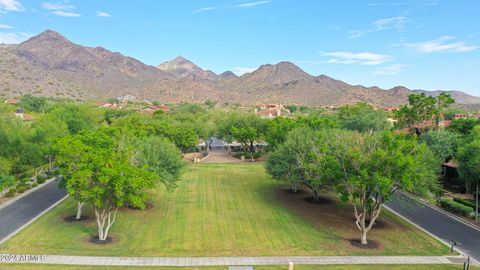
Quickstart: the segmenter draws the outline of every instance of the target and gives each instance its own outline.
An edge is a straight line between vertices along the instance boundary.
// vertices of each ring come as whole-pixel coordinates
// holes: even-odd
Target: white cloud
[[[377,65],[385,63],[393,60],[392,56],[382,54],[378,54],[367,52],[356,53],[350,52],[319,52],[323,56],[332,57],[324,63],[345,64],[351,64],[372,65]]]
[[[26,40],[32,36],[32,35],[24,33],[12,33],[0,32],[0,43],[11,44],[17,44],[22,42]]]
[[[249,2],[248,3],[238,4],[236,7],[242,8],[255,7],[255,6],[267,4],[271,2],[270,0],[266,0],[266,1]]]
[[[42,5],[43,8],[47,10],[71,10],[75,9],[75,7],[71,5],[68,5],[64,3],[58,2],[44,2]]]
[[[111,14],[110,14],[106,12],[99,12],[98,11],[97,16],[102,17],[111,17]]]
[[[395,16],[397,17],[392,17],[379,19],[374,22],[374,24],[377,30],[381,30],[385,29],[394,28],[398,30],[404,27],[408,20],[408,18],[404,16]]]
[[[401,31],[404,27],[408,21],[408,17],[404,16],[397,16],[395,17],[382,18],[373,22],[373,27],[368,29],[362,30],[352,30],[348,32],[347,33],[350,39],[351,38],[359,38],[371,33],[389,29],[394,29],[398,31]]]
[[[401,64],[392,64],[379,69],[375,71],[374,72],[375,75],[397,75],[403,70],[408,67],[409,67],[409,65]]]
[[[68,12],[60,10],[56,10],[58,11],[52,11],[51,14],[52,14],[64,17],[79,17],[82,15],[77,13],[72,12]]]
[[[67,17],[79,17],[82,15],[73,11],[77,8],[75,6],[67,4],[70,1],[65,1],[63,2],[44,2],[42,5],[43,8],[50,11],[50,14],[53,14],[58,16]]]
[[[0,0],[0,11],[24,11],[24,9],[21,3],[17,0]]]
[[[0,24],[0,29],[8,29],[6,30],[10,29],[13,29],[13,27],[9,25],[4,24]]]
[[[463,41],[455,41],[454,42],[455,38],[450,36],[444,36],[434,40],[427,41],[421,42],[404,44],[406,47],[411,48],[421,53],[426,53],[447,52],[469,52],[475,50],[480,46],[468,45]]]
[[[213,10],[217,8],[216,7],[210,6],[206,7],[205,7],[194,10],[193,13],[200,13]]]
[[[250,73],[256,70],[256,68],[248,67],[236,67],[232,69],[232,72],[239,76],[244,75],[242,74]]]

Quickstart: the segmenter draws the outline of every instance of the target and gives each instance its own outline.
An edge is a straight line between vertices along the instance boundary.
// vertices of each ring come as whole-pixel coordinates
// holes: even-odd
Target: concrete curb
[[[0,205],[0,209],[2,209],[7,206],[13,203],[30,194],[43,187],[49,183],[56,180],[56,177],[49,179],[42,184],[40,184],[36,187],[30,189],[21,194],[18,195],[9,200],[3,204]]]
[[[69,195],[68,194],[59,200],[43,211],[26,223],[10,234],[4,238],[0,240],[0,245],[2,244],[15,235],[31,224],[43,215],[62,202],[67,198],[68,198]]]

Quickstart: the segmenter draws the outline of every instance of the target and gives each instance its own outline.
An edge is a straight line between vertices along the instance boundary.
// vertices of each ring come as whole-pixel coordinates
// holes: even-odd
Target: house
[[[263,118],[273,118],[281,116],[290,114],[290,112],[288,109],[287,110],[283,104],[263,104],[265,105],[260,105],[255,108],[255,114]]]
[[[116,99],[122,102],[132,102],[136,100],[136,97],[132,95],[126,95],[124,96],[120,96],[116,97]]]
[[[32,115],[26,114],[25,114],[23,109],[19,107],[20,108],[17,108],[14,114],[15,114],[15,116],[21,119],[26,122],[30,122],[34,120],[34,117]]]
[[[382,109],[387,112],[392,112],[398,110],[398,108],[388,107]]]
[[[455,114],[454,117],[455,120],[460,119],[465,119],[469,118],[480,119],[480,114]]]
[[[144,108],[139,111],[139,112],[144,113],[152,113],[152,114],[157,111],[163,111],[164,113],[168,113],[170,111],[170,107],[166,105],[161,105],[159,106],[153,105]]]
[[[5,100],[4,102],[5,104],[16,105],[18,104],[18,100],[12,99],[10,100]]]
[[[98,108],[102,108],[119,109],[123,109],[123,105],[117,103],[103,102],[97,102],[96,105]]]

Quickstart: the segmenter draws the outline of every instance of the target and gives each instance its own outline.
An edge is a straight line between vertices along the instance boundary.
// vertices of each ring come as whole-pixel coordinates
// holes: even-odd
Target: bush
[[[462,204],[454,201],[453,199],[449,198],[441,198],[439,202],[441,207],[451,212],[463,215],[468,217],[471,216],[472,212],[474,212],[474,208]]]
[[[461,198],[454,198],[453,201],[454,201],[461,204],[466,206],[471,207],[474,209],[476,208],[475,202],[473,202],[469,200]]]
[[[9,198],[14,196],[16,194],[17,190],[15,188],[11,188],[6,194],[5,196]]]
[[[37,176],[37,181],[41,179],[43,180],[47,180],[48,179],[48,175],[44,173],[40,174]]]
[[[32,187],[36,187],[40,184],[37,183],[33,183]]]
[[[27,189],[27,187],[25,186],[21,186],[17,187],[17,192],[20,193],[24,193]]]
[[[42,184],[46,182],[46,179],[40,178],[38,178],[37,181],[38,184]]]

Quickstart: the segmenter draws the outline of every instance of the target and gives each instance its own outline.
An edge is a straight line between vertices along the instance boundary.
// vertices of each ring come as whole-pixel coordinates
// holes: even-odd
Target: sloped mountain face
[[[210,81],[214,81],[220,78],[216,74],[211,71],[205,70],[202,69],[190,61],[180,56],[170,61],[159,64],[158,68],[163,71],[167,72],[173,75],[177,79],[185,79],[195,81],[204,81],[202,80]]]
[[[26,94],[60,97],[82,100],[89,99],[103,99],[127,94],[136,96],[140,100],[155,100],[167,103],[186,102],[203,102],[208,99],[220,102],[249,104],[258,103],[280,103],[318,106],[352,104],[363,102],[382,107],[396,107],[407,102],[407,96],[413,92],[401,86],[386,90],[375,87],[368,88],[360,85],[351,85],[324,75],[312,76],[290,62],[263,65],[256,70],[239,77],[229,71],[219,75],[199,67],[183,57],[179,57],[155,67],[147,65],[133,58],[99,47],[93,48],[81,46],[73,43],[58,33],[49,30],[18,45],[10,45],[0,44],[0,98],[17,97]],[[480,103],[480,98],[470,96],[462,92],[451,92],[457,102],[472,104]],[[431,92],[432,96],[440,92]]]
[[[415,90],[412,91],[419,93],[424,93],[435,97],[441,94],[442,93],[447,93],[449,94],[454,98],[457,103],[466,104],[480,104],[480,97],[475,97],[460,91],[443,91],[439,90],[435,91]]]

